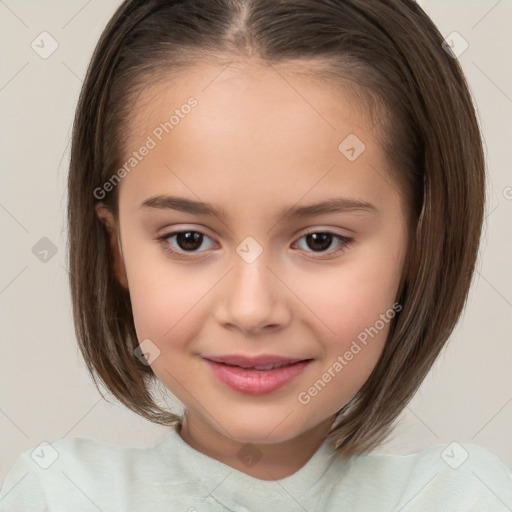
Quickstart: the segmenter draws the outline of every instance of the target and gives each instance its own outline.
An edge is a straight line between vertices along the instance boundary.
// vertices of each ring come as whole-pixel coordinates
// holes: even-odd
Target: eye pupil
[[[195,250],[201,246],[202,240],[203,235],[201,233],[192,231],[183,232],[176,234],[176,240],[181,249],[186,250]]]
[[[333,235],[329,233],[313,233],[306,235],[308,246],[314,250],[322,251],[328,248],[331,244]],[[311,245],[311,241],[314,241],[313,245]],[[320,247],[318,247],[318,242],[320,242]],[[316,244],[316,249],[315,247]]]
[[[205,237],[209,238],[208,236],[199,231],[178,231],[160,237],[164,244],[164,248],[167,252],[176,254],[183,253],[199,253]],[[302,235],[301,239],[306,239],[306,244],[310,251],[317,253],[337,253],[342,251],[350,245],[351,239],[326,231],[317,231]],[[335,251],[330,250],[334,238],[339,241],[339,248]],[[173,246],[178,247],[175,252],[171,247]],[[173,243],[172,239],[175,239]]]

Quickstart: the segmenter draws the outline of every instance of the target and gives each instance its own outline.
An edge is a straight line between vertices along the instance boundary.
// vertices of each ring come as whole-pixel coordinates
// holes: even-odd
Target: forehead
[[[255,58],[250,59],[215,63],[211,62],[199,62],[189,66],[181,65],[169,71],[165,70],[146,80],[146,85],[138,91],[130,108],[128,118],[129,133],[136,138],[146,133],[156,123],[166,119],[191,96],[197,99],[200,107],[194,111],[197,122],[206,119],[217,122],[217,127],[226,127],[229,115],[229,123],[233,128],[237,122],[242,124],[243,132],[253,130],[270,132],[273,128],[282,127],[290,129],[289,121],[296,121],[295,129],[307,125],[312,130],[319,124],[333,131],[346,128],[340,125],[340,119],[355,126],[374,125],[376,120],[370,119],[370,112],[361,103],[362,93],[349,78],[336,81],[322,73],[326,65],[319,61],[297,60],[280,63],[269,63]],[[133,146],[129,137],[126,142],[129,147]]]
[[[174,191],[177,187],[192,199],[204,198],[214,203],[225,203],[226,193],[232,204],[254,208],[255,199],[266,200],[270,209],[273,200],[283,203],[283,193],[290,204],[318,191],[322,195],[331,188],[352,187],[353,194],[374,191],[366,199],[370,202],[383,192],[376,186],[382,179],[386,163],[382,149],[373,134],[373,122],[352,91],[307,73],[305,65],[263,65],[259,63],[236,62],[222,65],[204,64],[182,69],[168,78],[159,80],[141,92],[128,121],[128,136],[125,142],[124,160],[150,137],[155,146],[121,184],[121,189],[126,189],[132,199]],[[356,160],[350,161],[342,151],[346,140],[357,143],[356,151],[364,150]],[[195,106],[189,109],[190,98],[194,98]]]

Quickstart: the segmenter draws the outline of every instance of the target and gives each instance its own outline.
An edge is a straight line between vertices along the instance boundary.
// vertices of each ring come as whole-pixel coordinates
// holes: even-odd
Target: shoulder
[[[96,500],[107,506],[125,501],[124,491],[133,475],[134,468],[151,465],[151,460],[157,457],[156,445],[148,447],[137,447],[114,445],[83,437],[61,439],[50,443],[44,442],[19,454],[0,487],[0,512],[12,512],[22,510],[31,510],[31,512],[43,512],[55,504],[69,504],[70,509],[81,509],[78,505],[83,500],[85,509],[91,504],[86,501]]]
[[[446,444],[435,444],[417,452],[402,455],[372,454],[355,457],[351,463],[352,474],[357,475],[367,474],[371,481],[367,487],[368,492],[380,492],[397,501],[408,510],[441,510],[502,511],[512,511],[512,473],[509,467],[493,452],[477,444],[454,441]]]
[[[72,437],[49,442],[44,441],[35,447],[21,453],[16,462],[43,478],[58,471],[62,472],[69,468],[75,471],[85,471],[97,474],[112,470],[116,465],[123,465],[128,461],[137,459],[152,450],[152,447],[141,448],[111,444],[84,437]]]

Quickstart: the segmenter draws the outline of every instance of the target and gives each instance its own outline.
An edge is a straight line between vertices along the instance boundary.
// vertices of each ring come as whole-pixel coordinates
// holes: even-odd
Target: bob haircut
[[[443,44],[443,37],[423,10],[413,0],[127,0],[118,8],[101,35],[85,77],[74,120],[68,187],[69,268],[74,322],[79,348],[98,391],[98,377],[113,395],[133,411],[152,422],[180,429],[183,418],[158,406],[150,392],[157,379],[151,368],[133,355],[138,345],[128,291],[116,277],[109,234],[95,212],[99,190],[119,169],[128,118],[142,89],[160,80],[171,79],[173,71],[203,61],[223,63],[254,56],[266,63],[312,62],[306,73],[329,83],[351,87],[364,104],[379,114],[377,130],[394,174],[409,208],[410,238],[397,301],[403,307],[393,319],[383,352],[366,383],[336,414],[329,435],[337,452],[350,456],[371,451],[388,436],[397,417],[416,392],[452,332],[464,308],[475,268],[483,220],[485,192],[485,165],[481,136],[471,95],[457,59]],[[116,187],[101,201],[117,218],[118,196]]]

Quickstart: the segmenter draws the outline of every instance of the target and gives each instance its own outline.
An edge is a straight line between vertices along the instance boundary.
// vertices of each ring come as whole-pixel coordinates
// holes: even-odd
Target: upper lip
[[[306,360],[303,358],[292,358],[268,354],[253,356],[240,355],[234,354],[236,355],[210,356],[204,358],[216,362],[239,366],[245,368],[275,364],[282,364],[280,365],[291,364]]]

